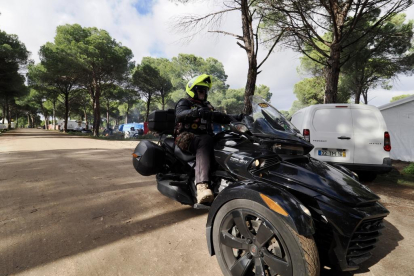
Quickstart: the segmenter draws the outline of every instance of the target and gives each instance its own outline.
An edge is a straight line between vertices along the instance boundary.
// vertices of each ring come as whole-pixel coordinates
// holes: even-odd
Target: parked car
[[[307,140],[314,145],[314,149],[310,153],[311,156],[323,161],[343,166],[357,173],[361,180],[368,181],[374,180],[377,174],[389,172],[392,168],[391,161],[389,153],[391,149],[390,135],[387,130],[387,127],[380,111],[376,107],[367,105],[345,104],[326,104],[322,105],[313,105],[298,111],[293,115],[291,121],[302,133]]]

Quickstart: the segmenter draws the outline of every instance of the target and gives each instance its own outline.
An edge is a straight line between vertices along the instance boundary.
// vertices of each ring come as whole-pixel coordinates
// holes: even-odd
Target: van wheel
[[[358,176],[359,176],[359,180],[362,182],[371,182],[375,180],[377,176],[377,174],[372,172],[357,172]]]
[[[319,257],[316,245],[312,236],[306,237],[298,234],[273,212],[264,206],[256,202],[243,199],[236,199],[225,204],[218,212],[213,225],[213,245],[218,262],[224,275],[228,276],[245,275],[318,276],[320,272]]]

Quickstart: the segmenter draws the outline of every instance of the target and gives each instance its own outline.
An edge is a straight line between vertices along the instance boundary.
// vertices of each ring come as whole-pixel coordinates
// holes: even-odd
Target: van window
[[[320,109],[315,112],[313,119],[313,125],[315,129],[320,132],[346,133],[351,134],[352,132],[352,121],[351,112],[349,108],[341,109],[337,109]]]
[[[367,109],[353,109],[352,114],[353,112],[354,130],[355,134],[357,132],[362,133],[360,132],[369,133],[378,130],[379,126],[379,122],[376,116],[374,111]]]
[[[298,128],[301,132],[300,128],[302,127],[303,118],[304,116],[304,112],[300,112],[296,113],[292,118],[291,121],[296,128]]]

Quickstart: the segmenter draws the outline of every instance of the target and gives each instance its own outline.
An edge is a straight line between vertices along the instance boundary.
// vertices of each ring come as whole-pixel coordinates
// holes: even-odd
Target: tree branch
[[[277,38],[272,46],[269,51],[267,55],[257,67],[258,70],[262,65],[268,58],[276,45],[280,40],[284,34],[285,33],[285,29],[283,29],[278,38]]]
[[[243,42],[243,38],[242,36],[227,32],[223,31],[215,30],[217,31],[209,31],[207,32],[216,33],[220,33],[226,35],[234,36],[235,37],[239,40],[242,40]]]

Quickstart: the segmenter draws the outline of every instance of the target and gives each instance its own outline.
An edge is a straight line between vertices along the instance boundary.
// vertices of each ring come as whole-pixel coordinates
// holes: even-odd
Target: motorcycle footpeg
[[[193,205],[193,208],[196,209],[206,209],[206,210],[210,209],[210,205],[208,205],[196,203],[196,204]]]

